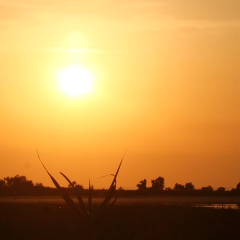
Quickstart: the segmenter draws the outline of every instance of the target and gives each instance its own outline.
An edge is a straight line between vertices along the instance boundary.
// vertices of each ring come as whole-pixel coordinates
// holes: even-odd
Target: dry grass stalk
[[[40,161],[42,165],[48,174],[55,186],[59,191],[61,195],[67,204],[77,213],[80,218],[81,223],[85,225],[86,229],[87,240],[88,239],[90,239],[90,234],[93,228],[98,225],[105,216],[116,201],[117,197],[113,198],[116,192],[116,182],[119,171],[124,157],[122,159],[115,174],[112,182],[103,201],[99,206],[94,209],[93,210],[92,203],[92,192],[93,190],[89,180],[89,191],[87,207],[85,204],[79,191],[78,190],[72,183],[67,176],[60,172],[61,174],[67,181],[74,190],[76,196],[78,201],[77,205],[58,183],[55,179],[49,172],[43,163],[37,150],[37,154]]]

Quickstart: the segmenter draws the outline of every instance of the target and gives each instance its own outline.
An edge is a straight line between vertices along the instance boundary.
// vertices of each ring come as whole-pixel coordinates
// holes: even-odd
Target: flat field
[[[189,240],[240,240],[240,210],[224,209],[199,208],[186,205],[144,204],[127,204],[127,199],[125,204],[116,204],[111,210],[99,226],[92,230],[92,235],[91,239],[128,240]],[[18,239],[31,240],[46,240],[51,239],[62,240],[60,239],[69,240],[85,239],[84,228],[80,223],[77,215],[64,203],[41,202],[29,203],[20,203],[16,202],[0,202],[0,239],[5,240],[13,240]]]
[[[185,205],[189,206],[189,205],[193,206],[201,204],[218,204],[229,205],[240,204],[240,196],[135,196],[131,196],[123,197],[119,196],[116,205],[156,205]],[[61,204],[65,202],[61,196],[0,196],[0,203],[50,203]],[[103,197],[93,197],[93,201],[97,204],[103,201]],[[71,198],[77,203],[77,197]],[[83,197],[83,201],[87,202],[87,197]]]

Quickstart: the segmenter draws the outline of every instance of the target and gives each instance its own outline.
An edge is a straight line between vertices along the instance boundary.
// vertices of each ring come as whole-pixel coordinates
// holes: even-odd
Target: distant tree
[[[74,187],[75,188],[79,190],[83,190],[83,186],[79,184],[75,181],[73,181],[71,186],[70,182],[68,185],[68,188],[72,188],[72,184]],[[93,186],[91,186],[91,189],[93,189]]]
[[[137,183],[138,190],[146,190],[147,188],[147,181],[145,178],[143,181],[142,179],[138,185]]]
[[[124,191],[124,188],[120,186],[118,189],[120,191]]]
[[[213,190],[212,186],[208,186],[206,187],[202,187],[202,189],[201,190],[205,192],[212,192]]]
[[[225,188],[223,187],[219,187],[217,190],[217,192],[224,192],[225,190]]]
[[[240,182],[239,182],[236,187],[236,190],[240,191]]]
[[[13,177],[8,177],[4,178],[5,183],[8,188],[30,188],[34,186],[33,182],[30,180],[26,180],[28,179],[24,176],[15,175],[17,176]]]
[[[8,186],[8,188],[13,186],[14,185],[13,182],[13,178],[11,177],[6,177],[5,176],[4,181],[6,185],[7,188]]]
[[[181,191],[185,189],[184,186],[184,185],[176,183],[174,187],[174,190]]]
[[[82,185],[78,184],[76,184],[75,187],[76,188],[79,190],[83,190],[84,189]]]
[[[151,181],[152,185],[152,187],[150,187],[154,190],[158,190],[156,191],[161,190],[165,189],[164,188],[164,183],[165,181],[163,177],[160,177],[156,178],[157,179]]]
[[[4,180],[2,179],[0,179],[0,189],[3,188],[7,187],[6,186],[6,184]]]
[[[195,190],[195,189],[194,185],[190,182],[188,183],[186,183],[185,186],[185,190],[191,191]]]
[[[37,183],[39,182],[35,183],[35,186],[38,187],[42,187],[43,188],[44,187],[42,183]]]
[[[70,182],[68,185],[68,188],[71,188],[73,184],[74,188],[77,183],[75,182],[77,181],[73,181],[71,186]]]

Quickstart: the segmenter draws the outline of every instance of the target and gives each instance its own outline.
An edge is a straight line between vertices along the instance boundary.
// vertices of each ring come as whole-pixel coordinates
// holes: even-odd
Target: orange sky
[[[87,187],[89,177],[96,188],[106,187],[111,179],[106,178],[99,181],[97,177],[115,172],[123,154],[127,152],[119,177],[118,185],[126,189],[135,189],[140,180],[146,178],[150,187],[151,180],[163,175],[166,187],[173,187],[176,182],[183,184],[190,181],[197,187],[211,185],[216,188],[222,186],[232,189],[240,180],[240,2],[236,0],[210,0],[206,1],[190,0],[148,0],[120,1],[100,0],[96,1],[16,0],[0,0],[0,103],[0,159],[1,163],[0,178],[17,174],[26,176],[33,181],[52,186],[51,181],[37,159],[36,145],[47,168],[60,182],[66,185],[59,174],[61,170],[71,179]],[[91,94],[72,99],[59,91],[56,76],[60,70],[73,64],[77,64],[87,67],[95,76],[94,90]]]

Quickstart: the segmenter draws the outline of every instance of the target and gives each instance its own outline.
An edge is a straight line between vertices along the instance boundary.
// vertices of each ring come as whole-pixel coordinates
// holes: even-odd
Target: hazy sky
[[[58,171],[63,172],[71,179],[86,187],[89,177],[96,188],[106,187],[112,178],[96,179],[107,174],[114,173],[125,151],[127,151],[119,177],[118,185],[126,189],[135,189],[140,180],[146,178],[150,187],[151,180],[161,176],[165,178],[165,187],[172,187],[177,183],[191,182],[198,188],[206,186],[234,188],[240,180],[240,0],[234,0],[124,0],[120,1],[100,0],[96,1],[16,0],[0,0],[0,133],[0,178],[17,174],[26,176],[33,181],[52,186],[51,181],[37,159],[36,146],[47,168],[60,182],[66,185]],[[59,90],[57,76],[61,69],[74,64],[78,64],[90,70],[95,76],[93,93],[72,99]]]

